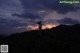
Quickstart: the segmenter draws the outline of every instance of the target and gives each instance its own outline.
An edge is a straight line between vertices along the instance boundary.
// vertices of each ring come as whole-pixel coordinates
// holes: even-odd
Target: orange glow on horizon
[[[43,25],[42,28],[43,29],[49,29],[57,26],[58,25],[49,24],[45,24],[47,25]],[[37,30],[38,28],[38,26],[34,26],[31,25],[27,26],[27,29],[32,30]]]
[[[56,25],[50,24],[45,24],[47,25],[43,25],[42,28],[43,29],[47,29],[48,28],[49,29],[55,27],[56,27]]]

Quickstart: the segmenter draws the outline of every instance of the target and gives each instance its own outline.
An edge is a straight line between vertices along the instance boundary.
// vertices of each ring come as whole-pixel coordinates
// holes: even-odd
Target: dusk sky
[[[80,22],[80,4],[60,4],[59,1],[61,0],[0,0],[0,34],[9,34],[18,32],[22,32],[36,29],[37,27],[37,22],[41,20],[43,24],[43,29],[48,28],[54,27],[59,24],[79,24]]]

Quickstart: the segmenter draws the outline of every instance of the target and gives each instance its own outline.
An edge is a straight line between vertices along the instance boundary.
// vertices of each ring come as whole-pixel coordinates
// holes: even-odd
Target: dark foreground
[[[0,40],[0,44],[8,44],[9,46],[9,53],[75,53],[80,52],[80,25],[69,26],[63,25],[59,25],[61,26],[58,26],[55,28],[45,30],[39,31],[38,30],[27,32],[12,34],[13,35],[6,37],[2,37],[1,35]]]

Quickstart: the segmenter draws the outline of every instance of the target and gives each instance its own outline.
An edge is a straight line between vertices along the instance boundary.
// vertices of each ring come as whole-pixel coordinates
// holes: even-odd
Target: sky
[[[58,2],[61,0],[0,0],[0,34],[10,34],[14,33],[27,31],[32,30],[34,30],[38,28],[37,22],[40,21],[42,21],[43,25],[43,29],[50,28],[57,26],[59,24],[71,24],[71,25],[75,24],[79,24],[80,22],[80,4],[62,4]]]

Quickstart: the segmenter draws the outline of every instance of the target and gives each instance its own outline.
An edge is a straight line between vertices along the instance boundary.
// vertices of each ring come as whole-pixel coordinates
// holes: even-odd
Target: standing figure
[[[42,22],[40,20],[37,24],[39,25],[39,30],[43,29],[42,28]]]

